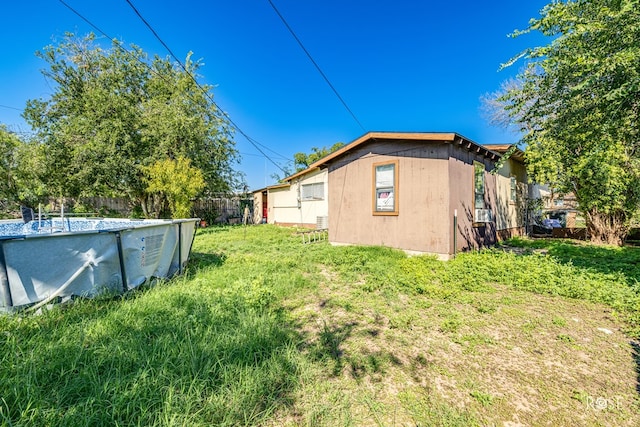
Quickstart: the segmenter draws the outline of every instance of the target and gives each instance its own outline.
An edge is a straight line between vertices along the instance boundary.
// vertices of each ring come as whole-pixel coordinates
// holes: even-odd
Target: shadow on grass
[[[535,250],[543,250],[558,261],[564,264],[570,264],[578,268],[623,278],[624,282],[636,295],[640,293],[640,248],[636,246],[628,246],[620,247],[592,245],[579,241],[564,239],[543,239],[529,240],[514,238],[506,243],[510,245]],[[635,363],[636,378],[636,391],[640,395],[640,343],[634,339],[630,344],[632,357]],[[628,313],[628,320],[632,325],[635,338],[638,338],[638,333],[640,321],[640,308],[636,307],[634,312]]]
[[[315,360],[329,360],[333,362],[332,375],[337,377],[344,368],[343,350],[341,348],[342,343],[350,336],[353,330],[358,324],[357,322],[350,322],[342,326],[330,325],[325,321],[320,331],[319,331],[317,340],[310,350],[311,357]]]
[[[192,252],[190,256],[190,264],[196,269],[207,267],[220,267],[223,265],[227,258],[226,254],[222,253],[214,253]]]
[[[353,321],[340,325],[330,325],[324,322],[322,328],[317,332],[317,337],[300,335],[303,339],[311,344],[307,347],[312,361],[331,362],[330,375],[336,377],[345,372],[355,379],[359,379],[369,375],[384,375],[387,366],[392,365],[398,366],[403,364],[394,354],[384,351],[372,351],[366,347],[348,350],[343,349],[345,342],[354,335],[358,335],[360,340],[363,335],[370,339],[374,340],[378,338],[378,333],[371,334],[371,329],[361,329],[358,322]]]

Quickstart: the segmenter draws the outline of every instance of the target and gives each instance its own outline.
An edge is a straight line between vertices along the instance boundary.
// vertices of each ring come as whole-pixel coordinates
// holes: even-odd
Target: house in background
[[[285,226],[296,226],[308,228],[327,228],[328,203],[327,190],[327,170],[319,168],[309,168],[284,179],[282,183],[254,191],[254,223],[263,222]]]
[[[526,172],[521,154],[512,155],[495,174],[491,172],[502,155],[455,133],[410,133],[370,132],[313,164],[307,169],[286,179],[289,187],[276,188],[268,192],[269,213],[273,212],[274,218],[269,218],[269,223],[294,223],[311,224],[315,217],[328,214],[329,241],[334,244],[382,245],[402,249],[409,252],[437,254],[440,258],[447,259],[457,252],[492,245],[498,240],[524,233],[523,203],[527,195]],[[323,183],[324,199],[318,209],[304,205],[304,195],[311,194],[303,189],[312,182]],[[291,216],[284,211],[290,204]],[[294,204],[299,193],[299,206]]]
[[[268,186],[260,189],[253,191],[253,216],[252,214],[253,223],[258,224],[263,223],[267,223],[268,209]]]
[[[497,172],[497,196],[498,200],[495,220],[499,240],[507,239],[513,236],[512,229],[520,227],[525,227],[527,222],[526,213],[526,207],[527,199],[532,197],[532,187],[528,182],[525,164],[524,152],[519,149],[508,144],[482,145],[486,148],[503,156],[514,147],[508,158]],[[523,229],[517,234],[523,234]]]
[[[584,219],[578,208],[579,208],[574,192],[564,193],[559,192],[546,185],[535,184],[532,188],[533,196],[541,200],[541,204],[538,221],[543,224],[549,224],[546,222],[551,220],[552,226],[572,229],[585,227]]]

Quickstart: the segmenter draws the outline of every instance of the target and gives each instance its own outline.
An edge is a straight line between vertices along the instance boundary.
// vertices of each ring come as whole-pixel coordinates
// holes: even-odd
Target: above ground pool
[[[0,311],[8,312],[23,308],[35,309],[50,302],[75,296],[90,297],[106,293],[120,293],[137,287],[153,278],[167,278],[182,271],[188,260],[196,229],[197,219],[163,220],[135,220],[112,218],[67,218],[41,220],[37,218],[26,223],[21,220],[0,221]]]

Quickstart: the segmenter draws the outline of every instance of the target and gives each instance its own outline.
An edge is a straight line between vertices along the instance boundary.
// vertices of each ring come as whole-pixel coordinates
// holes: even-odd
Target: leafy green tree
[[[298,152],[294,154],[294,158],[293,165],[296,170],[291,170],[290,163],[289,161],[289,166],[283,166],[284,177],[282,177],[277,173],[272,174],[271,177],[279,182],[284,180],[287,177],[303,170],[307,169],[310,165],[324,157],[343,147],[345,144],[341,142],[337,142],[330,147],[312,147],[311,153]]]
[[[143,171],[146,177],[147,189],[148,193],[152,195],[156,195],[155,216],[162,216],[164,202],[168,202],[170,213],[173,218],[186,218],[191,216],[192,199],[202,191],[206,184],[202,172],[197,168],[192,166],[189,159],[180,156],[176,159],[166,159],[158,161],[149,166],[143,167]]]
[[[320,147],[322,148],[314,147],[311,148],[311,153],[307,154],[303,152],[299,152],[294,154],[294,165],[297,172],[301,171],[309,167],[313,163],[343,147],[345,144],[341,142],[337,142],[330,147]]]
[[[9,131],[5,125],[0,124],[0,210],[5,212],[16,211],[20,204],[33,206],[42,201],[44,193],[40,173],[44,159],[40,145],[29,141],[25,141],[14,133]]]
[[[47,190],[54,196],[125,196],[141,206],[145,215],[150,214],[153,197],[147,190],[144,168],[157,162],[182,156],[190,160],[203,174],[206,183],[203,192],[231,191],[237,175],[232,166],[238,159],[229,125],[212,100],[211,86],[197,84],[194,80],[201,65],[187,57],[186,72],[166,58],[154,57],[151,61],[141,49],[135,46],[125,49],[118,40],[113,40],[110,48],[102,48],[91,34],[81,39],[70,33],[56,46],[49,46],[36,54],[48,63],[48,68],[42,72],[54,85],[54,92],[48,100],[39,99],[28,101],[24,116],[41,141],[46,160],[43,175]]]
[[[7,129],[5,125],[0,124],[0,200],[13,201],[17,199],[17,190],[16,186],[15,175],[17,168],[17,153],[18,149],[21,144],[21,140]]]
[[[41,203],[47,204],[48,194],[45,183],[47,158],[43,145],[34,140],[29,139],[21,143],[18,147],[16,154],[17,169],[14,176],[17,193],[17,201],[22,204],[34,207]]]
[[[548,184],[562,192],[573,192],[587,220],[588,231],[593,241],[620,244],[627,233],[630,219],[640,203],[640,2],[636,0],[576,0],[572,1],[555,1],[544,8],[539,18],[531,20],[527,30],[516,32],[514,37],[537,30],[548,37],[549,43],[526,51],[505,65],[510,66],[523,57],[526,63],[516,80],[507,82],[493,100],[506,114],[497,116],[499,122],[505,118],[521,132],[530,174],[535,181]]]

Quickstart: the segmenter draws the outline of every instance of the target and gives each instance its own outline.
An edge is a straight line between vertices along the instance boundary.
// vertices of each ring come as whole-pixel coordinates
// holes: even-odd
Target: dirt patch
[[[358,288],[341,286],[330,271],[326,271],[314,297],[296,305],[291,317],[299,319],[306,349],[325,361],[327,366],[327,381],[333,391],[348,400],[352,425],[369,425],[372,406],[348,395],[354,390],[361,390],[364,384],[368,393],[381,408],[377,416],[393,425],[415,424],[415,414],[406,402],[406,394],[429,396],[461,413],[471,413],[483,425],[578,425],[631,426],[640,425],[637,342],[630,339],[622,332],[622,324],[606,306],[573,300],[520,292],[498,286],[495,293],[465,294],[466,302],[431,300],[419,296],[385,295],[367,296],[367,306],[358,304]],[[476,307],[492,307],[488,312]]]

